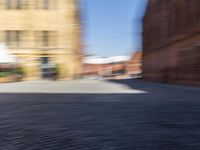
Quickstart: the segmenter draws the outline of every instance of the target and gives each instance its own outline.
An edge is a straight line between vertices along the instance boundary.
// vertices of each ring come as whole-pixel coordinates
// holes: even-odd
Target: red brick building
[[[83,76],[89,77],[90,76],[109,77],[113,77],[113,78],[117,77],[121,77],[138,76],[140,73],[141,75],[141,66],[142,52],[140,51],[136,51],[138,52],[134,52],[131,57],[125,58],[116,57],[105,59],[98,61],[98,57],[95,61],[91,62],[86,62],[84,63],[83,72]]]
[[[161,82],[182,84],[193,85],[200,85],[200,20],[200,0],[149,0],[145,16],[143,22],[143,62],[143,75],[144,79],[153,81],[157,81]]]
[[[93,60],[88,62],[89,61],[84,62],[83,72],[83,76],[88,77],[102,77],[109,78],[118,76],[125,75],[126,71],[126,64],[128,60],[127,59],[129,58],[124,58],[112,57],[108,58],[110,57],[106,58],[94,58],[90,59]]]

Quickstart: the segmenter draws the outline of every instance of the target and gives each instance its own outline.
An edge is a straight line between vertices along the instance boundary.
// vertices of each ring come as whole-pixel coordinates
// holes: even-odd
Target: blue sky
[[[105,56],[124,55],[129,54],[133,51],[141,47],[141,39],[140,34],[141,30],[141,26],[139,18],[144,14],[145,7],[147,0],[85,0],[86,2],[85,12],[84,16],[85,20],[85,35],[86,39],[85,40],[86,46],[85,50],[87,54]]]

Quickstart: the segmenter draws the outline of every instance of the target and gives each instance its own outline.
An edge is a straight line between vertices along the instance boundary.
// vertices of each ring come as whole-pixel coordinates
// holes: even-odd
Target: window
[[[49,9],[49,0],[43,0],[43,9]]]
[[[42,31],[42,38],[43,46],[48,47],[49,45],[49,31]]]
[[[35,0],[35,8],[38,9],[45,9],[46,10],[51,9],[55,9],[56,8],[56,4],[57,0]]]
[[[12,9],[12,0],[6,0],[6,8],[8,9]]]
[[[5,31],[5,41],[7,46],[18,47],[20,46],[21,42],[22,35],[22,31]]]
[[[10,46],[11,44],[11,31],[7,31],[5,32],[6,40],[5,41],[7,46]]]
[[[21,38],[21,31],[15,31],[15,37],[14,37],[16,40],[16,46],[20,46]]]
[[[20,0],[16,0],[16,9],[22,9],[22,1]]]
[[[35,42],[37,47],[55,47],[56,45],[56,31],[36,31],[35,34]]]
[[[28,5],[28,0],[5,0],[5,5],[6,9],[13,10],[17,10],[26,9]]]

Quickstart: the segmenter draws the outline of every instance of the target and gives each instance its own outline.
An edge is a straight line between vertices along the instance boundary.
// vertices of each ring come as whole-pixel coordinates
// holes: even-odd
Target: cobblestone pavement
[[[0,93],[0,150],[130,150],[196,150],[200,149],[200,89],[196,88],[183,87],[169,85],[155,84],[132,80],[123,80],[121,81],[112,81],[108,82],[102,81],[96,82],[96,87],[105,85],[105,89],[113,85],[118,86],[122,85],[131,89],[134,89],[145,92],[137,93],[103,93],[99,92],[95,93],[17,93],[9,93],[9,88],[6,93]],[[92,84],[88,84],[88,88]]]

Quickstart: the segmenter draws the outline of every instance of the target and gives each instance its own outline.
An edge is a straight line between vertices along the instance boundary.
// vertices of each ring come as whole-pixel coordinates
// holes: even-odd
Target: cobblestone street
[[[42,81],[1,84],[0,89],[0,150],[83,150],[163,150],[195,150],[200,149],[200,89],[188,87],[149,83],[135,80],[96,81],[86,80],[70,81],[58,82]]]

